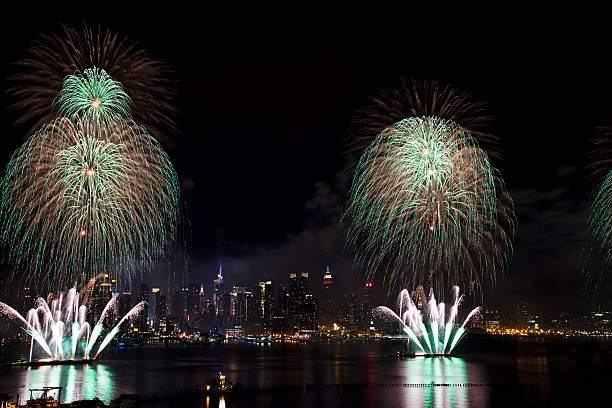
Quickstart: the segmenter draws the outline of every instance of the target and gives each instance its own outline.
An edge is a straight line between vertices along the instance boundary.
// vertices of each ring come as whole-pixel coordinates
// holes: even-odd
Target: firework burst
[[[25,56],[16,63],[15,73],[7,79],[15,85],[7,91],[14,101],[10,107],[20,113],[17,124],[31,124],[29,135],[54,119],[58,113],[54,102],[63,85],[66,76],[96,68],[104,71],[121,84],[131,99],[132,114],[135,121],[145,126],[155,138],[164,143],[169,143],[168,132],[176,133],[175,119],[178,113],[173,101],[176,95],[172,69],[165,63],[154,58],[141,48],[137,42],[109,30],[94,29],[84,24],[81,30],[63,25],[63,34],[45,34],[29,48],[25,52]]]
[[[8,252],[8,261],[27,271],[31,280],[58,288],[83,283],[99,273],[106,273],[117,278],[126,278],[140,266],[149,264],[161,254],[167,242],[175,233],[178,214],[178,180],[171,162],[157,141],[131,120],[105,121],[103,129],[90,115],[57,118],[32,136],[13,156],[2,180],[2,197],[0,205],[2,233],[1,239]],[[117,276],[120,272],[128,276]]]
[[[94,123],[98,128],[103,129],[108,125],[112,127],[111,122],[130,117],[131,113],[130,107],[131,99],[124,91],[120,83],[114,80],[101,68],[86,69],[82,74],[78,72],[65,78],[63,88],[59,93],[56,101],[60,116],[69,117],[76,115],[87,119],[89,123]]]
[[[592,204],[587,224],[590,237],[583,251],[584,258],[582,267],[583,281],[585,291],[593,296],[593,300],[597,300],[600,290],[612,262],[612,160],[610,153],[612,146],[612,119],[608,118],[601,125],[596,128],[596,136],[590,139],[591,149],[588,153],[589,160],[587,165],[588,175],[592,182],[599,186]]]
[[[597,293],[604,279],[607,268],[612,262],[612,172],[609,172],[598,191],[591,207],[591,212],[587,224],[588,229],[590,233],[590,238],[585,249],[586,253],[586,262],[584,271],[586,282],[585,289],[593,294],[597,298]],[[593,255],[601,258],[603,268],[595,268],[594,265],[588,265]],[[599,271],[595,273],[592,269]]]
[[[497,158],[501,157],[501,149],[497,146],[498,138],[489,130],[494,118],[486,112],[486,104],[477,100],[468,93],[454,88],[448,85],[442,85],[436,81],[401,80],[391,88],[380,90],[378,94],[370,99],[368,106],[358,111],[353,120],[355,137],[350,140],[350,151],[361,155],[379,133],[389,126],[404,119],[412,117],[435,116],[451,121],[467,129],[470,133],[487,152],[491,156]]]
[[[348,231],[348,244],[357,254],[357,261],[367,269],[371,280],[378,272],[384,273],[384,279],[389,281],[389,291],[397,284],[408,287],[423,284],[427,286],[444,287],[448,285],[467,284],[476,290],[486,281],[495,282],[497,272],[503,270],[509,259],[514,228],[512,202],[495,170],[490,166],[488,157],[467,130],[451,121],[432,117],[404,119],[383,130],[366,149],[358,164],[350,192],[349,202],[341,221]]]

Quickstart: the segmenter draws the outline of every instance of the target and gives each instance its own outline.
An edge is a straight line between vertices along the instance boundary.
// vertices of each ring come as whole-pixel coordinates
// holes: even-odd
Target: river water
[[[405,345],[399,342],[384,341],[345,343],[276,343],[269,345],[238,343],[207,345],[150,345],[127,349],[108,349],[103,360],[91,364],[16,368],[4,367],[0,369],[0,392],[27,399],[29,389],[45,386],[62,386],[62,401],[98,398],[108,402],[121,394],[171,393],[191,389],[194,385],[204,383],[221,371],[235,382],[249,388],[288,385],[348,384],[352,387],[328,388],[313,387],[309,390],[282,390],[256,392],[222,399],[176,400],[156,402],[154,406],[244,407],[248,406],[334,407],[339,406],[422,407],[483,407],[539,405],[564,406],[598,401],[600,395],[604,396],[612,376],[612,340],[584,339],[499,337],[495,338],[469,338],[458,346],[454,357],[398,359],[390,356]],[[2,360],[14,359],[15,348],[0,348]]]

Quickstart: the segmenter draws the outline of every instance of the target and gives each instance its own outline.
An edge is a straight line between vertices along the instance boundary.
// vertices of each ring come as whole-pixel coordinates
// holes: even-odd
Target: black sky
[[[353,272],[335,224],[350,181],[342,172],[346,165],[344,152],[351,114],[381,87],[387,87],[400,77],[440,80],[467,91],[488,104],[497,121],[493,132],[500,136],[505,158],[494,163],[501,171],[517,208],[518,226],[515,254],[509,273],[484,300],[511,311],[517,301],[526,301],[537,311],[552,315],[561,311],[588,307],[589,300],[579,292],[581,252],[586,236],[585,224],[594,185],[584,170],[589,140],[600,120],[612,114],[608,34],[570,12],[562,19],[544,10],[537,14],[492,11],[489,16],[444,17],[422,12],[330,16],[320,19],[285,10],[283,16],[262,11],[255,15],[179,8],[118,13],[50,8],[49,13],[4,15],[2,77],[11,71],[10,63],[42,31],[60,31],[58,22],[102,24],[136,38],[150,53],[169,62],[177,72],[181,131],[169,152],[181,177],[192,230],[190,280],[212,282],[219,257],[223,257],[227,283],[252,282],[263,277],[284,281],[289,272],[307,270],[317,277],[328,262],[341,289],[353,291],[362,279]],[[11,126],[13,115],[2,113],[2,167],[23,136],[23,130]],[[603,293],[604,308],[610,305],[610,294]]]

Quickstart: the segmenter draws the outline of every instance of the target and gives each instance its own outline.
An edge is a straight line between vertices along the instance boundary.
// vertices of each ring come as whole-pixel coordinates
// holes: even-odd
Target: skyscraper
[[[112,297],[112,287],[110,279],[108,274],[105,274],[101,280],[96,281],[93,290],[93,294],[90,298],[93,308],[94,321],[97,321],[100,317],[105,307]],[[113,319],[112,313],[108,313],[106,319],[114,320]]]
[[[273,316],[274,299],[273,296],[273,286],[271,281],[259,281],[255,288],[254,299],[256,303],[253,313],[253,324],[259,328],[257,331],[266,332],[271,329],[271,323]]]
[[[26,285],[25,287],[24,285],[22,292],[22,296],[21,294],[23,301],[22,312],[23,316],[26,316],[27,312],[32,308],[34,307],[34,303],[32,294],[32,290],[30,286]]]
[[[156,316],[158,320],[156,328],[162,333],[166,333],[167,323],[167,312],[168,308],[167,297],[164,295],[159,295],[158,300],[156,307]]]
[[[142,283],[139,291],[137,303],[142,302],[146,302],[144,309],[138,314],[136,326],[138,327],[139,331],[146,331],[148,328],[149,304],[149,291],[148,287],[146,283]]]
[[[294,273],[290,274],[288,307],[289,321],[288,327],[292,327],[296,330],[316,330],[318,323],[318,302],[310,292],[308,280],[309,276],[308,272],[301,272],[299,277]]]
[[[207,300],[205,296],[203,285],[203,283],[201,283],[200,286],[200,290],[198,296],[198,304],[201,311],[203,313],[205,312],[207,303]]]
[[[336,319],[337,315],[337,303],[334,295],[332,290],[333,286],[333,279],[330,270],[329,266],[327,266],[323,277],[323,296],[321,306],[321,320],[324,325],[329,325],[333,324]]]
[[[213,303],[215,310],[215,316],[219,317],[223,315],[223,304],[222,299],[224,291],[223,284],[222,266],[222,262],[220,260],[219,267],[219,271],[217,277],[214,281],[213,292]]]
[[[194,322],[198,321],[200,316],[199,316],[201,312],[199,304],[200,304],[200,286],[192,282],[189,286],[187,296],[187,320],[189,324],[193,326]]]
[[[151,291],[150,301],[149,308],[150,312],[149,317],[149,323],[155,330],[159,330],[159,321],[160,317],[158,314],[158,307],[159,299],[161,294],[159,288],[154,287]]]
[[[527,306],[528,306],[526,302],[522,302],[517,304],[516,315],[517,322],[517,326],[520,328],[526,328],[530,319],[530,314],[529,314]]]
[[[326,270],[324,274],[323,282],[323,286],[325,291],[329,291],[331,289],[332,285],[333,282],[331,273],[330,272],[329,266],[330,265],[326,266]]]
[[[119,316],[123,317],[124,316],[129,312],[133,305],[132,304],[132,296],[131,292],[127,291],[124,291],[120,296],[118,300],[118,306]]]

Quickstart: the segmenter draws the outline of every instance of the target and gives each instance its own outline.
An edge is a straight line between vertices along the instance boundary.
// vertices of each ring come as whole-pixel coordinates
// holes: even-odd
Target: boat
[[[5,366],[18,367],[31,366],[38,367],[36,366],[57,365],[70,365],[87,364],[92,363],[98,361],[95,359],[71,359],[61,360],[47,359],[43,359],[32,361],[23,359],[15,362],[9,363]]]
[[[391,355],[391,357],[404,358],[412,358],[416,356],[416,353],[413,352],[399,351],[394,354]]]
[[[232,381],[227,377],[220,372],[219,371],[219,375],[207,382],[204,386],[204,392],[207,394],[224,394],[233,392],[235,388]]]
[[[61,407],[60,398],[62,387],[44,387],[39,389],[30,389],[30,398],[26,403],[25,407],[50,408]],[[48,393],[53,390],[57,390],[57,399]],[[34,397],[34,392],[40,392],[40,395],[38,397]]]

